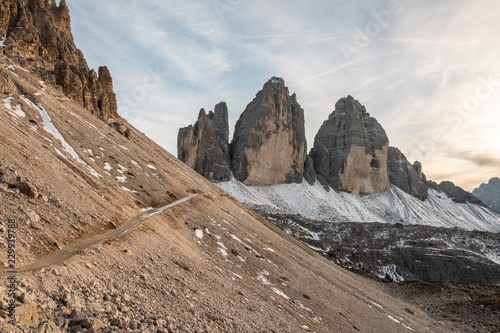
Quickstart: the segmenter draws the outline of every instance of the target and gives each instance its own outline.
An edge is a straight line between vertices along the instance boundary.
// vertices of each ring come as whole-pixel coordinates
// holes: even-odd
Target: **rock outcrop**
[[[257,94],[253,101],[249,103],[236,124],[234,136],[230,146],[231,152],[231,167],[234,177],[246,185],[254,185],[258,186],[288,183],[299,183],[303,180],[304,166],[307,155],[306,151],[307,147],[306,143],[304,121],[304,112],[298,102],[295,94],[290,96],[283,78],[272,77]]]
[[[177,144],[178,158],[206,178],[214,182],[227,181],[231,179],[228,139],[229,134],[228,117],[228,110],[225,103],[221,102],[215,106],[214,112],[210,111],[207,115],[204,109],[200,110],[197,122],[179,130]]]
[[[97,73],[89,68],[81,51],[76,47],[72,36],[69,11],[65,0],[61,0],[58,7],[54,0],[13,0],[0,3],[0,35],[3,39],[4,47],[0,48],[0,54],[16,59],[22,67],[33,70],[44,79],[45,83],[54,86],[60,86],[65,94],[105,122],[118,121],[117,103],[109,70],[105,67],[100,67]],[[13,93],[11,87],[2,85],[2,91]]]
[[[457,203],[464,203],[468,202],[474,204],[485,206],[483,202],[471,193],[458,186],[456,186],[453,182],[449,181],[443,181],[438,184],[430,179],[427,183],[428,187],[433,189],[444,193],[452,200]]]
[[[428,197],[428,187],[423,178],[422,168],[421,163],[417,161],[412,165],[410,163],[399,149],[394,147],[389,147],[388,160],[388,168],[390,183],[396,186],[407,193],[423,201]]]
[[[383,128],[376,120],[367,113],[365,107],[352,97],[348,96],[339,100],[336,104],[335,110],[323,124],[315,138],[314,146],[311,150],[310,155],[313,160],[318,179],[324,186],[328,185],[336,190],[347,191],[352,193],[365,194],[384,192],[390,188],[387,164],[389,145],[389,140]]]
[[[480,187],[473,190],[472,194],[479,199],[491,209],[499,213],[500,213],[500,178],[496,177],[489,180],[488,184],[481,184]]]

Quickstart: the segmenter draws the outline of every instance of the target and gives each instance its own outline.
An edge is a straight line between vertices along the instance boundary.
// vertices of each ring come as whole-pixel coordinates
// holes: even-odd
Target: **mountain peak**
[[[0,20],[0,36],[5,36],[4,46],[0,50],[0,54],[24,68],[35,70],[46,83],[59,86],[68,97],[82,106],[90,112],[109,124],[115,124],[118,118],[116,96],[113,89],[112,77],[106,66],[98,69],[99,74],[89,68],[83,54],[75,45],[71,31],[70,14],[65,0],[61,0],[58,7],[54,0],[14,0],[1,3]]]

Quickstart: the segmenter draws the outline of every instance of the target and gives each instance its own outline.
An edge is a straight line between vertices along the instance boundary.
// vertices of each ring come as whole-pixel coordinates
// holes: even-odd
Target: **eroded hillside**
[[[324,259],[252,212],[158,146],[130,125],[130,140],[120,134],[65,96],[61,90],[45,83],[33,73],[4,58],[1,72],[16,86],[18,93],[2,95],[0,105],[1,193],[0,197],[2,272],[6,280],[8,219],[16,220],[15,241],[16,267],[34,263],[49,255],[71,247],[92,236],[105,233],[123,224],[149,207],[158,207],[194,193],[197,197],[151,216],[129,232],[85,249],[78,254],[41,270],[16,274],[19,284],[14,298],[9,297],[8,288],[1,286],[0,330],[17,332],[115,331],[126,328],[137,331],[180,332],[356,332],[447,331],[446,327],[431,320],[422,312],[383,293],[377,284],[340,268]],[[15,298],[17,326],[8,323],[8,304]]]

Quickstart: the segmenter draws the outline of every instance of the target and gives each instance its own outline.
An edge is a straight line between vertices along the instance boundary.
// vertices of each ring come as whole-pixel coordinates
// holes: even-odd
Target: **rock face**
[[[388,160],[388,168],[390,183],[396,186],[407,193],[410,194],[423,201],[428,197],[428,185],[424,182],[421,163],[417,161],[412,166],[408,161],[403,153],[398,149],[394,147],[389,147]]]
[[[360,194],[367,194],[383,192],[390,188],[387,165],[389,142],[387,135],[381,125],[367,113],[365,107],[352,97],[348,96],[339,100],[336,104],[335,110],[323,124],[315,138],[314,146],[310,153],[319,181],[335,189]]]
[[[289,233],[327,258],[343,267],[371,277],[392,281],[398,281],[419,279],[425,281],[464,281],[476,283],[498,284],[500,280],[500,265],[490,260],[486,254],[490,251],[499,251],[500,234],[494,233],[424,226],[364,222],[336,223],[310,220],[298,215],[278,215],[259,212],[271,222]],[[320,234],[320,238],[311,238],[312,233]]]
[[[479,199],[484,203],[490,208],[500,213],[500,178],[496,177],[489,180],[488,184],[481,184],[480,187],[473,190],[472,194]]]
[[[429,187],[439,191],[443,192],[456,203],[464,203],[468,202],[474,204],[485,206],[483,202],[479,199],[469,192],[460,187],[455,185],[452,181],[444,181],[438,184],[432,181],[428,181],[427,183]]]
[[[0,37],[4,37],[4,47],[0,48],[0,54],[18,59],[20,65],[25,68],[35,70],[44,80],[47,84],[60,86],[65,94],[105,122],[109,122],[114,118],[118,118],[116,97],[113,88],[111,75],[106,67],[100,67],[97,73],[89,68],[82,53],[75,45],[71,31],[69,11],[65,0],[61,0],[58,7],[54,0],[13,0],[0,3]],[[11,87],[2,87],[2,91],[10,91]]]
[[[231,178],[229,153],[228,138],[229,134],[228,117],[228,110],[225,103],[221,102],[215,106],[214,112],[210,111],[207,115],[204,109],[200,110],[197,122],[193,125],[180,129],[178,135],[178,158],[206,178],[214,182],[227,181]]]
[[[231,169],[235,178],[247,185],[253,185],[257,186],[299,182],[303,180],[304,165],[307,157],[306,152],[307,147],[306,143],[304,121],[304,112],[297,101],[295,93],[290,96],[283,78],[272,77],[257,94],[253,101],[248,105],[236,124],[234,135],[231,145]]]

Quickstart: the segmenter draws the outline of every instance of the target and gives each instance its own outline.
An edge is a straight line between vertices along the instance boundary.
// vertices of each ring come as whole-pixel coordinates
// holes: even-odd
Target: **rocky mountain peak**
[[[297,100],[296,94],[291,96],[282,78],[272,77],[263,87],[241,115],[236,125],[233,139],[231,143],[231,168],[235,178],[247,185],[271,185],[298,182],[302,182],[307,147],[305,135],[304,112]]]
[[[388,167],[390,183],[407,193],[412,195],[423,201],[428,198],[428,186],[423,176],[421,163],[417,161],[412,165],[410,163],[402,152],[397,148],[393,147],[389,147],[388,160]]]
[[[331,113],[330,117],[341,115],[346,115],[348,112],[352,116],[356,116],[363,117],[370,116],[366,111],[366,109],[359,101],[354,99],[351,95],[347,95],[349,96],[339,99],[335,105],[335,109],[333,113]]]
[[[112,78],[109,71],[106,67],[100,67],[97,73],[89,68],[83,54],[75,45],[71,31],[71,23],[69,9],[64,0],[57,6],[54,0],[13,0],[0,3],[0,37],[4,38],[4,46],[0,50],[0,54],[24,68],[34,70],[47,84],[61,87],[63,92],[70,98],[104,121],[116,128],[121,128],[124,126],[114,126],[119,119],[116,98],[113,88]]]
[[[217,182],[229,180],[231,175],[230,166],[228,138],[229,134],[228,117],[228,110],[225,102],[221,102],[215,106],[214,111],[209,111],[208,115],[203,107],[199,112],[198,119],[194,125],[190,125],[179,130],[177,143],[178,158],[209,180]]]
[[[335,109],[321,127],[315,138],[314,145],[310,153],[318,179],[325,186],[330,186],[334,189],[357,193],[366,194],[384,192],[390,188],[387,165],[389,142],[387,135],[380,124],[366,112],[366,108],[350,95],[336,102]]]
[[[488,183],[483,183],[477,188],[473,190],[472,194],[479,199],[490,208],[500,213],[500,178],[496,177],[490,179]]]

